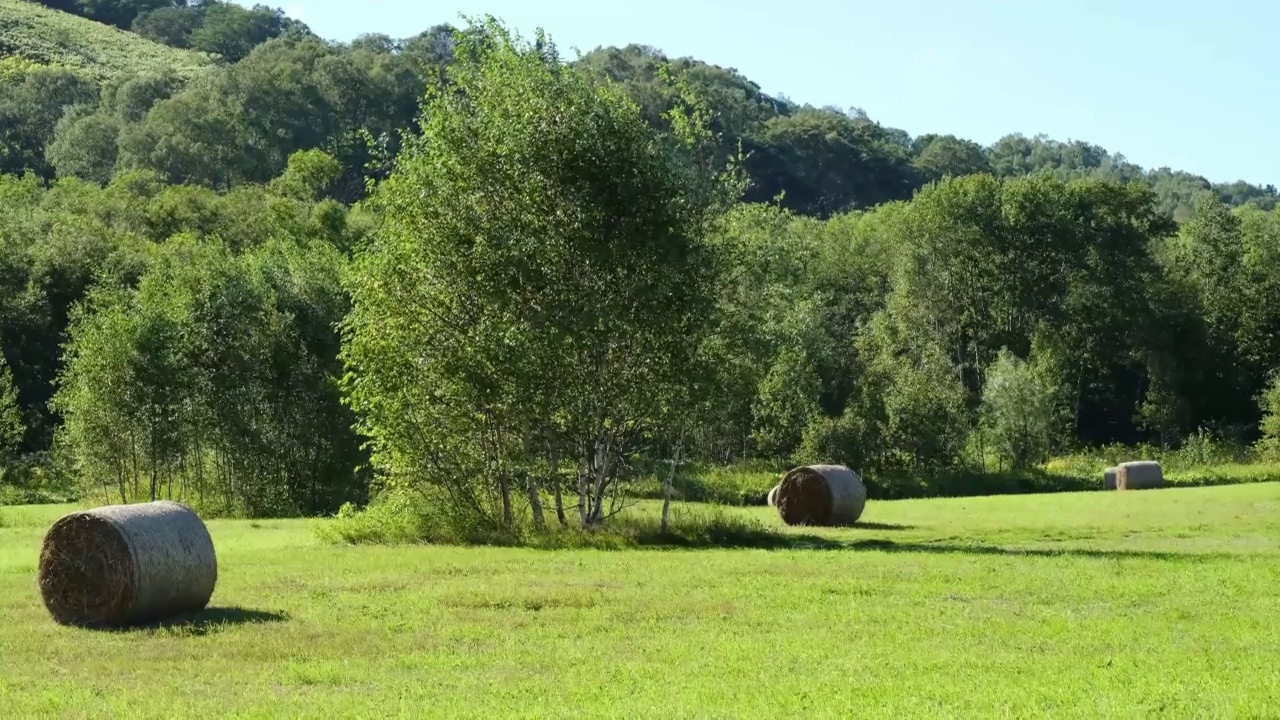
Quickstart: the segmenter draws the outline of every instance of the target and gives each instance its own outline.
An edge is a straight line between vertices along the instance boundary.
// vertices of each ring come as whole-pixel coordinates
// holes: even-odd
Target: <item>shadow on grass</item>
[[[859,522],[848,528],[856,530],[859,529],[885,531],[902,531],[919,529],[915,526],[889,523]]]
[[[289,618],[285,613],[248,609],[239,607],[206,608],[198,612],[181,614],[155,621],[124,627],[98,628],[88,628],[123,633],[145,631],[166,630],[188,635],[202,636],[235,626],[283,622]]]
[[[824,549],[841,550],[858,550],[934,554],[957,554],[1035,557],[1075,557],[1117,559],[1145,559],[1167,561],[1180,561],[1235,557],[1239,556],[1221,552],[1187,553],[1141,550],[1111,550],[1076,548],[1011,548],[999,546],[915,543],[898,543],[888,540],[861,540],[844,543],[831,543]]]
[[[1239,556],[1221,552],[1185,553],[1143,550],[1113,550],[1078,548],[1021,548],[990,545],[938,544],[918,542],[897,542],[885,539],[844,540],[804,533],[785,533],[767,529],[754,531],[744,530],[728,535],[713,534],[701,537],[646,536],[637,537],[640,546],[650,548],[725,549],[758,549],[780,551],[804,550],[885,552],[954,555],[971,555],[1025,557],[1074,557],[1108,559],[1142,559],[1166,561],[1180,561],[1228,558]],[[853,529],[864,527],[871,529],[872,525],[858,524]],[[903,526],[889,526],[893,529],[907,529]]]

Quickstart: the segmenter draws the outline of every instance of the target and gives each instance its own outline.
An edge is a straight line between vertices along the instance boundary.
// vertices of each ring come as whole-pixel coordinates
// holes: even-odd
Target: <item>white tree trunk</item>
[[[681,441],[676,444],[669,474],[665,479],[663,485],[663,492],[664,500],[662,510],[660,530],[663,534],[667,533],[669,525],[669,513],[673,488],[674,477],[678,468],[683,443]]]
[[[596,440],[594,458],[594,481],[592,491],[592,504],[588,519],[590,524],[598,524],[602,520],[605,489],[608,476],[608,445],[604,438]]]
[[[541,501],[538,482],[535,474],[529,473],[527,476],[527,489],[535,527],[541,530],[545,528],[545,522],[543,509]]]
[[[567,521],[564,510],[562,490],[559,482],[557,478],[554,484],[554,499],[555,509],[558,521],[561,526],[567,526]]]
[[[587,507],[588,481],[590,470],[590,465],[589,460],[584,460],[578,468],[578,507],[581,527],[586,528],[588,525],[588,509]]]

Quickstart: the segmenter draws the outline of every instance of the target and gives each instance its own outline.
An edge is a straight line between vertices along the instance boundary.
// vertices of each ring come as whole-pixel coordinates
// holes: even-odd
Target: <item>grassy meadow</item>
[[[1224,487],[872,502],[857,529],[783,529],[767,508],[732,508],[783,533],[772,549],[570,550],[425,546],[340,546],[321,542],[312,521],[210,521],[221,569],[210,611],[168,625],[118,632],[69,629],[51,623],[34,585],[38,548],[44,529],[69,506],[0,507],[0,704],[8,717],[164,717],[198,715],[253,717],[727,717],[772,716],[836,717],[1267,717],[1280,711],[1280,483]]]
[[[73,69],[99,80],[120,76],[130,77],[142,72],[172,70],[184,77],[194,76],[212,65],[212,61],[200,53],[170,47],[153,42],[138,35],[49,8],[27,0],[0,0],[0,56],[13,55],[43,64]]]

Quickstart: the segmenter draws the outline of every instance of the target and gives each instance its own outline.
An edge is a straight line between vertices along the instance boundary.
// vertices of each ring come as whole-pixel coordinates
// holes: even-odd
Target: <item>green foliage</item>
[[[335,194],[348,202],[363,194],[366,165],[374,155],[364,137],[386,140],[390,152],[397,150],[397,131],[410,124],[425,86],[411,56],[330,46],[314,38],[280,38],[258,47],[243,61],[188,85],[185,89],[157,103],[145,117],[123,129],[119,141],[121,166],[158,172],[171,182],[198,183],[220,188],[268,181],[285,171],[289,156],[300,150],[322,149],[340,160],[344,173]]]
[[[263,5],[246,8],[230,2],[214,2],[202,7],[202,16],[200,26],[191,32],[186,40],[193,49],[219,56],[230,62],[236,62],[244,58],[257,46],[284,33],[292,24],[280,10],[275,10]]]
[[[96,80],[170,70],[184,77],[196,76],[210,66],[211,62],[201,54],[168,47],[150,41],[135,34],[23,0],[0,0],[0,55],[13,55],[46,65],[55,65],[81,73]]]
[[[333,156],[318,150],[298,151],[290,156],[287,167],[283,175],[271,182],[269,186],[274,191],[297,200],[313,202],[325,197],[344,172],[341,165]]]
[[[1036,374],[1033,367],[1026,361],[1003,349],[987,373],[982,400],[982,420],[987,440],[991,443],[998,458],[1014,470],[1022,470],[1044,461],[1050,449],[1055,413],[1054,403],[1055,388]]]
[[[229,447],[254,488],[210,492],[211,502],[234,512],[283,512],[292,507],[327,507],[350,494],[349,432],[324,428],[359,417],[378,437],[392,485],[480,482],[457,495],[472,520],[499,526],[554,489],[600,514],[634,478],[676,458],[703,464],[839,461],[855,466],[885,495],[1054,487],[1059,475],[1032,467],[1044,455],[1109,444],[1158,445],[1162,453],[1207,451],[1202,430],[1244,448],[1266,433],[1257,402],[1280,358],[1280,216],[1275,188],[1141,168],[1093,144],[1009,135],[988,148],[947,134],[912,137],[854,110],[802,107],[767,95],[740,73],[645,47],[601,48],[566,64],[543,35],[528,43],[487,22],[458,31],[442,24],[406,40],[374,35],[327,43],[270,7],[124,0],[45,3],[136,30],[134,34],[28,3],[0,3],[0,331],[25,428],[20,453],[31,471],[60,467],[52,443],[64,417],[49,404],[74,322],[107,375],[138,386],[100,401],[116,415],[82,416],[150,447],[127,471],[126,493],[190,479],[193,436]],[[333,410],[337,322],[349,301],[336,282],[354,253],[357,312],[347,320],[350,411]],[[252,422],[222,407],[226,437],[211,433],[213,377],[245,384]],[[297,435],[322,428],[338,445],[310,457],[315,483],[261,476],[315,447]],[[983,401],[997,387],[1029,389],[1053,411],[1029,424],[1011,401]],[[93,492],[109,492],[123,439],[94,461],[85,429],[74,447],[95,463]],[[146,42],[138,34],[221,54],[223,62]],[[292,417],[280,394],[286,386],[306,397]],[[993,447],[1011,473],[983,472]],[[217,364],[192,348],[225,348]],[[1001,351],[1034,360],[1018,368]]]
[[[791,115],[769,118],[754,139],[771,152],[753,156],[748,165],[757,184],[753,199],[769,200],[786,190],[781,199],[783,205],[800,213],[824,217],[854,208],[865,208],[888,201],[908,199],[917,185],[909,160],[908,150],[881,126],[863,117],[851,117],[837,110],[804,108]]]
[[[382,221],[368,246],[359,249],[350,285],[355,307],[346,324],[349,388],[367,433],[376,440],[378,463],[399,482],[446,489],[452,509],[482,527],[511,526],[513,484],[544,457],[568,458],[578,468],[577,489],[582,524],[599,524],[636,446],[690,394],[691,372],[710,310],[718,259],[705,237],[727,194],[722,183],[696,167],[700,130],[697,104],[672,120],[678,136],[663,136],[651,129],[624,95],[558,63],[553,45],[542,35],[529,44],[490,19],[479,33],[460,36],[449,92],[429,91],[421,122],[422,139],[410,139],[374,200]]]
[[[799,446],[805,428],[819,411],[818,398],[821,388],[818,378],[804,352],[785,347],[778,355],[768,373],[761,382],[753,409],[755,419],[753,437],[759,452],[768,457],[790,456]]]
[[[629,508],[611,520],[607,528],[551,527],[540,530],[533,528],[525,517],[515,528],[480,530],[474,527],[452,525],[452,517],[439,511],[441,500],[410,491],[384,492],[364,509],[345,504],[334,519],[313,525],[314,533],[324,542],[343,545],[401,545],[408,544],[522,546],[543,549],[580,549],[585,548],[617,550],[657,546],[696,547],[777,547],[786,543],[786,539],[774,529],[756,519],[718,507],[682,507],[675,510],[665,530],[655,516]]]
[[[161,7],[141,14],[135,19],[130,28],[135,33],[155,42],[173,47],[186,49],[191,47],[191,35],[204,25],[205,4],[195,4],[185,6]]]
[[[108,114],[68,112],[62,117],[55,129],[53,139],[46,151],[47,160],[58,177],[74,177],[104,185],[109,182],[115,173],[118,151],[117,141],[121,127],[119,121]]]
[[[931,182],[953,177],[977,174],[989,174],[993,170],[984,148],[971,141],[963,140],[951,135],[940,136],[928,135],[916,139],[913,144],[915,155],[912,164],[925,180]]]
[[[188,500],[208,512],[254,516],[323,511],[363,496],[365,480],[352,472],[362,461],[358,439],[349,429],[353,419],[341,404],[335,381],[337,340],[333,327],[346,309],[338,284],[341,262],[334,251],[277,241],[237,257],[215,242],[175,237],[158,250],[136,292],[107,289],[94,294],[71,327],[67,366],[55,405],[61,412],[86,490],[125,501],[163,496]]]
[[[865,468],[869,459],[867,450],[871,442],[866,425],[854,412],[846,412],[835,418],[819,415],[812,415],[804,429],[799,448],[795,454],[796,464],[842,464],[855,469]]]
[[[28,170],[47,176],[50,172],[45,159],[45,147],[53,138],[58,121],[66,108],[96,102],[97,87],[87,79],[75,73],[61,69],[43,68],[26,73],[20,82],[0,85],[0,172],[18,174]]]
[[[229,377],[231,360],[241,357],[233,381],[256,395],[237,410],[256,413],[234,426],[229,419],[219,428],[245,442],[220,463],[244,462],[257,469],[241,478],[272,488],[293,484],[262,500],[241,486],[208,490],[204,497],[212,512],[283,512],[298,508],[325,508],[363,494],[364,478],[353,470],[363,461],[336,387],[338,338],[334,326],[347,310],[338,279],[346,264],[341,249],[352,246],[362,230],[345,222],[345,208],[286,199],[261,187],[242,187],[226,195],[192,186],[166,186],[145,174],[122,174],[104,188],[68,178],[46,188],[34,178],[0,177],[0,304],[0,335],[28,427],[22,452],[36,470],[52,474],[42,485],[56,490],[66,485],[52,437],[66,416],[59,405],[74,404],[69,428],[75,461],[94,471],[77,479],[95,497],[119,501],[120,473],[126,474],[126,496],[150,496],[152,467],[165,492],[197,494],[198,478],[187,450],[195,440],[188,429],[208,426],[200,408],[211,395],[191,378]],[[84,381],[73,387],[63,386],[57,406],[48,403],[64,360],[80,357],[60,345],[69,332],[89,355],[68,377]],[[198,341],[231,354],[216,362],[197,353]],[[286,467],[275,477],[258,481],[269,467]],[[231,342],[235,333],[246,333],[254,342]]]
[[[0,58],[0,85],[20,82],[28,73],[46,67],[41,63],[16,55],[7,55]]]
[[[907,359],[892,370],[882,366],[878,369],[889,377],[884,397],[883,447],[889,454],[888,467],[902,467],[917,472],[945,469],[957,463],[969,425],[965,415],[963,392],[954,368],[940,352],[927,351],[917,360]]]
[[[1257,402],[1262,412],[1262,418],[1259,428],[1261,436],[1258,448],[1261,454],[1266,458],[1274,462],[1280,462],[1280,373],[1275,373]]]
[[[25,426],[18,401],[17,393],[9,367],[2,353],[0,353],[0,480],[4,480],[9,470],[17,460],[25,432]]]

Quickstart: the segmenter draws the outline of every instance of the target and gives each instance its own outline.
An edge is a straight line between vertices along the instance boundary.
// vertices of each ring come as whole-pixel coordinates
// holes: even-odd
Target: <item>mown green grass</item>
[[[786,531],[792,546],[775,550],[543,550],[500,548],[335,546],[321,543],[306,521],[212,521],[222,571],[211,614],[175,626],[111,633],[60,628],[49,621],[36,592],[34,574],[39,538],[64,507],[0,508],[0,704],[6,716],[493,717],[1029,717],[1274,717],[1280,703],[1280,484],[1131,492],[872,502],[859,529]],[[733,510],[776,524],[764,508]]]
[[[0,56],[13,55],[45,65],[53,65],[79,71],[98,80],[122,75],[128,77],[144,72],[157,72],[170,69],[185,77],[190,77],[213,64],[208,57],[199,53],[170,47],[150,41],[138,35],[24,0],[0,0]]]
[[[1050,460],[1042,466],[1023,471],[960,469],[929,476],[902,474],[866,474],[864,478],[873,497],[883,499],[935,497],[966,497],[1010,494],[1103,491],[1103,470],[1124,461],[1138,459],[1156,459],[1162,463],[1169,484],[1180,487],[1203,487],[1280,481],[1280,463],[1261,462],[1254,458],[1238,460],[1229,457],[1196,459],[1177,452],[1163,453],[1146,448],[1110,447]],[[764,505],[769,491],[794,464],[782,463],[751,462],[726,466],[687,466],[678,474],[672,488],[677,499],[733,505]],[[662,498],[662,482],[658,472],[645,475],[632,484],[631,491],[640,497],[654,499]]]

